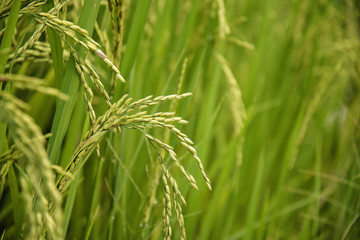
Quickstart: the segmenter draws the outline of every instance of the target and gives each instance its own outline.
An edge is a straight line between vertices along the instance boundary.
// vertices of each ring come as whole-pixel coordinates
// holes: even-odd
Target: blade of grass
[[[13,166],[11,166],[8,173],[9,179],[9,184],[11,196],[12,206],[14,216],[15,226],[16,231],[15,232],[15,238],[19,238],[23,224],[23,213],[21,207],[22,206],[21,201],[21,195],[19,191],[19,188],[17,179]]]
[[[251,196],[249,200],[250,203],[247,212],[246,217],[247,215],[246,224],[246,230],[247,228],[245,239],[249,240],[253,239],[254,231],[253,231],[256,218],[256,214],[257,214],[260,202],[259,202],[261,194],[260,192],[261,190],[261,185],[263,181],[264,173],[264,164],[265,158],[264,153],[262,153],[259,158],[257,168],[257,174],[256,174],[252,192]]]
[[[318,144],[316,150],[316,156],[314,169],[316,173],[316,175],[314,181],[314,193],[318,195],[316,196],[321,196],[321,184],[322,186],[321,179],[321,175],[322,165],[321,161],[322,157],[322,153],[323,149],[322,144],[323,139],[320,137],[318,140]],[[321,206],[320,197],[317,197],[317,200],[312,211],[313,211],[313,214],[316,219],[320,219],[320,210]],[[319,226],[319,221],[315,221],[313,224],[312,229],[312,233],[311,238],[315,238],[318,234]]]
[[[236,196],[236,192],[232,189],[236,187],[238,182],[229,182],[229,176],[233,174],[234,168],[233,164],[219,164],[218,168],[221,168],[221,172],[217,179],[216,184],[214,187],[214,191],[209,194],[211,198],[208,209],[214,209],[214,211],[208,211],[204,212],[204,215],[200,230],[199,238],[204,240],[208,239],[212,237],[216,239],[224,239],[224,236],[220,237],[221,233],[222,235],[226,232],[224,230],[220,231],[216,231],[220,226],[222,229],[222,224],[217,224],[229,221],[228,218],[232,218],[236,213],[236,207],[238,203]],[[230,145],[224,155],[219,155],[215,162],[221,163],[221,159],[226,159],[229,161],[235,158],[238,144],[235,139]],[[218,211],[221,209],[229,213],[222,215],[218,213]],[[230,207],[233,211],[228,211]]]
[[[2,52],[2,54],[0,54],[0,75],[4,73],[7,60],[10,52],[7,51],[11,46],[12,41],[14,36],[17,22],[18,18],[18,14],[21,6],[21,0],[16,0],[11,4],[13,4],[11,8],[7,23],[5,29],[4,35],[2,38],[0,48],[0,52]],[[6,133],[7,125],[3,122],[0,122],[0,155],[2,154],[5,149],[6,144],[7,146]],[[2,82],[0,82],[0,91],[2,91]]]
[[[64,238],[66,237],[66,233],[67,233],[70,221],[71,215],[72,217],[73,209],[77,192],[79,183],[79,180],[81,176],[81,173],[76,176],[74,181],[69,188],[68,194],[65,206],[64,215]],[[90,124],[88,116],[87,116],[84,123],[83,128],[82,136],[84,136],[86,132],[88,127]],[[84,103],[79,103],[76,105],[80,107],[79,108],[83,107]],[[79,112],[75,115],[81,115],[79,113],[82,111],[77,111]],[[80,118],[80,116],[76,117]]]
[[[68,194],[65,205],[64,214],[64,226],[63,224],[64,239],[66,238],[66,234],[68,230],[69,225],[71,216],[72,216],[73,208],[75,200],[77,189],[78,189],[79,181],[81,174],[80,174],[76,176],[71,186],[69,187]]]
[[[16,26],[18,19],[18,15],[21,5],[21,0],[15,0],[12,2],[12,6],[10,12],[5,29],[4,35],[1,42],[0,49],[2,53],[0,56],[0,74],[3,74],[5,69],[6,64],[10,52],[6,50],[10,49],[11,45],[15,32]],[[0,83],[0,88],[2,85],[2,83]]]

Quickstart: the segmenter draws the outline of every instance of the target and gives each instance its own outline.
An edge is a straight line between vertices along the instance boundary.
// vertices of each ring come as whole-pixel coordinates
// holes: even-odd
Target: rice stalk
[[[126,99],[127,95],[111,106],[103,115],[98,118],[92,128],[87,133],[78,148],[75,152],[69,165],[66,171],[73,174],[75,172],[82,166],[94,149],[94,145],[100,142],[105,133],[116,128],[121,127],[131,128],[140,130],[154,128],[166,128],[172,131],[179,139],[184,147],[188,149],[193,155],[197,162],[209,189],[211,189],[211,183],[205,172],[201,162],[196,153],[196,150],[190,145],[192,142],[186,135],[182,133],[171,124],[168,122],[175,122],[184,124],[188,122],[178,117],[172,117],[174,113],[163,113],[147,114],[147,112],[140,112],[130,115],[126,114],[135,110],[140,110],[149,106],[154,105],[167,100],[181,99],[190,95],[188,94],[163,96],[152,98],[152,96],[130,103],[133,99],[131,98]],[[166,149],[175,160],[176,156],[173,151],[173,148],[148,134],[144,133],[147,138],[155,143],[160,147]],[[69,179],[65,177],[59,180],[58,186],[60,191],[64,192],[68,186]],[[196,184],[193,177],[187,174],[183,169],[183,173],[196,189]],[[179,167],[181,166],[179,162]]]
[[[155,167],[153,179],[151,184],[150,185],[150,189],[148,198],[145,209],[143,215],[144,216],[141,225],[146,226],[148,223],[150,215],[151,207],[154,204],[156,196],[156,192],[159,184],[159,179],[162,174],[163,176],[161,165],[156,165]],[[185,70],[187,65],[187,58],[185,58],[183,63],[179,80],[177,87],[177,94],[180,94],[185,74]],[[170,138],[170,131],[169,129],[165,129],[164,134],[164,143],[168,143]],[[172,101],[170,107],[170,112],[175,112],[177,105],[177,101]],[[179,161],[175,160],[175,164],[179,167],[180,164],[180,168],[183,173],[183,175],[185,171],[185,177],[186,175],[188,180],[190,177],[186,172],[179,162]],[[162,150],[160,154],[160,158],[163,159],[165,158],[166,149],[162,148],[161,150]],[[176,159],[176,155],[174,151],[172,151],[170,155],[172,159]],[[196,182],[194,181],[190,181],[196,184],[194,185],[197,190]],[[190,139],[190,144],[193,144]],[[186,141],[184,138],[182,140]],[[141,233],[144,234],[144,231]],[[164,234],[163,232],[163,236],[165,236]]]
[[[246,41],[241,40],[233,36],[230,36],[226,38],[227,42],[237,45],[237,46],[245,48],[249,50],[254,50],[255,48],[256,47],[252,44]]]
[[[225,39],[228,34],[230,34],[230,28],[227,22],[226,17],[226,11],[224,3],[224,0],[217,0],[218,10],[219,27],[218,32],[219,30],[219,35],[221,39]]]
[[[91,89],[88,85],[84,75],[84,73],[78,63],[76,63],[75,66],[77,71],[80,76],[80,78],[82,85],[84,89],[84,98],[89,116],[90,121],[92,125],[95,123],[96,119],[96,115],[92,105],[93,95],[93,93]]]
[[[68,4],[66,2],[65,5],[64,3],[57,14],[57,16],[61,19],[66,19],[67,8]],[[62,0],[54,0],[54,5],[58,5],[61,1]]]
[[[29,220],[24,222],[25,229],[23,234],[27,237],[31,238],[34,236],[40,237],[45,230],[50,239],[61,239],[62,235],[62,228],[57,227],[62,225],[61,195],[56,188],[53,176],[51,165],[44,147],[45,143],[44,138],[38,126],[34,123],[33,119],[22,111],[17,100],[9,94],[4,98],[5,94],[1,91],[0,95],[2,98],[0,102],[0,114],[1,120],[7,122],[13,133],[14,142],[21,153],[23,153],[26,159],[21,167],[24,176],[20,182],[23,190],[23,198],[26,204],[25,217]],[[53,203],[54,214],[52,216],[49,211],[49,200]]]
[[[244,105],[242,98],[242,94],[239,86],[235,77],[230,68],[228,63],[222,55],[218,54],[216,56],[221,65],[226,77],[228,85],[228,93],[231,110],[233,117],[234,124],[233,125],[235,131],[234,132],[235,135],[238,135],[241,131],[244,126],[244,122],[246,118],[246,113]]]
[[[10,11],[13,1],[11,0],[2,0],[4,1],[0,1],[0,18],[2,18],[8,15]]]
[[[40,24],[33,33],[31,37],[17,50],[17,54],[21,54],[22,52],[28,48],[31,48],[36,41],[38,41],[42,34],[45,30],[46,29],[46,25],[44,24]],[[49,13],[47,14],[57,14],[63,6],[68,2],[71,0],[65,0],[60,2],[47,12]]]
[[[151,143],[158,153],[158,148],[165,150],[176,165],[192,186],[197,189],[196,181],[194,177],[186,171],[177,158],[173,147],[150,135],[145,130],[153,128],[160,128],[167,129],[174,134],[183,146],[192,154],[196,161],[208,187],[211,191],[211,183],[204,169],[195,149],[192,146],[192,141],[172,124],[177,123],[184,124],[188,123],[179,117],[175,117],[173,112],[158,112],[153,114],[149,114],[145,111],[139,111],[150,106],[158,104],[165,101],[181,99],[191,95],[188,93],[185,94],[154,97],[150,96],[144,98],[136,101],[125,95],[117,102],[111,106],[102,116],[98,117],[92,128],[88,131],[73,155],[71,161],[65,170],[67,175],[60,176],[57,182],[57,187],[60,192],[64,193],[96,147],[107,132],[123,127],[140,131]],[[178,187],[176,180],[170,173],[165,163],[161,160],[159,164],[163,173],[163,182],[166,189],[164,197],[166,198],[164,201],[166,207],[164,215],[164,233],[167,240],[171,235],[171,230],[169,217],[171,212],[171,200],[170,185],[176,197],[173,201],[183,235],[185,235],[182,212],[177,199],[179,199],[186,206],[186,202]],[[130,114],[133,110],[138,112]],[[158,158],[162,159],[161,154]]]
[[[236,137],[242,135],[244,127],[244,123],[247,117],[246,110],[243,101],[242,97],[242,93],[237,81],[228,63],[222,55],[218,54],[216,56],[221,65],[222,69],[225,74],[227,80],[228,88],[228,97],[230,105],[232,116],[233,114],[233,122],[234,134]],[[240,146],[237,152],[237,164],[240,166],[242,163],[243,153],[242,155],[242,150],[244,139],[243,134],[240,138]]]
[[[10,167],[14,162],[18,162],[20,159],[24,158],[24,153],[20,152],[17,147],[14,143],[11,147],[0,156],[0,182],[1,186],[0,197],[1,199],[1,194],[6,181],[6,177]],[[53,166],[52,165],[52,169],[54,169],[59,172],[63,174],[65,174],[59,167]]]
[[[48,63],[52,63],[51,53],[51,49],[48,43],[44,42],[36,41],[31,49],[26,49],[19,54],[17,53],[11,53],[9,56],[8,64],[6,66],[7,69],[11,67],[12,64],[19,63],[27,62],[40,63],[44,62]],[[66,49],[64,52],[65,58],[69,58],[69,53]]]
[[[172,235],[172,231],[170,223],[171,211],[171,198],[170,187],[164,174],[163,176],[164,191],[163,204],[163,239],[166,240],[170,240]]]
[[[121,56],[121,52],[123,36],[124,9],[125,1],[126,0],[108,0],[108,6],[111,16],[112,34],[113,50],[113,54],[112,54],[114,65],[117,66],[120,64]],[[112,77],[110,83],[110,87],[111,95],[113,95],[113,93],[115,85],[115,79],[116,78]]]
[[[20,183],[22,187],[23,191],[22,192],[22,198],[25,203],[25,217],[24,219],[28,224],[25,225],[23,230],[24,232],[24,238],[32,239],[36,239],[40,236],[42,235],[42,231],[41,227],[42,223],[40,219],[38,218],[36,213],[33,208],[33,191],[29,183],[24,177],[20,177]]]
[[[38,11],[45,3],[47,1],[33,1],[26,5],[20,9],[18,18],[19,17],[20,19],[25,14],[34,13]],[[8,5],[7,1],[1,1],[0,4],[0,19],[3,18],[8,17],[10,10],[11,4],[11,3],[8,4],[10,4],[9,6],[5,6],[7,3]],[[2,36],[5,30],[5,28],[0,30],[0,36]],[[24,0],[23,2],[25,2]]]
[[[172,202],[170,196],[166,200],[167,205],[166,206],[166,221],[169,219],[171,215],[171,202],[173,203],[176,214],[176,218],[181,232],[181,236],[180,239],[186,239],[186,232],[184,224],[184,217],[183,217],[181,205],[178,199],[186,206],[186,202],[184,198],[179,189],[176,181],[169,172],[168,169],[164,163],[161,163],[161,167],[163,172],[163,176],[162,179],[164,183],[164,185],[170,187],[167,183],[169,180],[172,191]],[[166,234],[163,234],[164,238],[169,239],[171,238],[171,235],[172,229],[169,223],[166,222],[165,227],[169,228],[164,232]],[[170,189],[167,189],[169,196],[170,194]]]
[[[68,98],[69,97],[65,94],[54,88],[44,86],[44,81],[40,79],[34,77],[30,77],[25,75],[17,75],[3,74],[5,75],[0,75],[0,82],[7,82],[11,83],[13,87],[20,89],[36,90],[37,91],[46,94],[50,96],[54,96],[67,102]],[[18,102],[15,98],[11,101],[16,101]],[[5,94],[7,93],[2,93]]]
[[[70,52],[74,58],[76,63],[76,69],[79,75],[80,75],[82,85],[83,84],[84,89],[89,89],[87,85],[88,84],[84,85],[86,82],[81,76],[85,74],[89,75],[90,79],[96,88],[97,90],[102,96],[106,102],[107,106],[111,106],[110,98],[102,82],[101,81],[99,76],[92,66],[87,62],[83,59],[80,56],[76,50],[66,41],[65,42],[69,48]]]
[[[116,78],[123,82],[125,82],[124,78],[121,75],[118,69],[99,48],[100,48],[100,44],[99,44],[91,38],[86,30],[71,22],[70,21],[62,20],[53,15],[46,13],[39,13],[34,15],[38,21],[44,24],[54,30],[64,34],[87,49],[92,51],[96,53],[114,72],[116,76]]]
[[[0,157],[0,200],[5,186],[6,180],[7,175],[10,168],[14,161],[18,160],[21,157],[23,157],[23,154],[18,151],[17,150],[15,146],[14,144],[10,149],[3,153]]]
[[[47,2],[44,0],[35,0],[31,1],[27,0],[22,0],[22,8],[20,9],[20,13],[28,13],[37,11],[40,7],[44,5]],[[0,19],[8,16],[9,14],[9,12],[13,2],[12,0],[2,0],[4,1],[0,1]]]
[[[46,2],[46,0],[38,0],[36,1],[32,1],[27,5],[23,7],[20,11],[21,14],[25,14],[34,13],[40,9]]]
[[[164,186],[163,209],[163,239],[170,240],[172,236],[172,230],[170,222],[170,218],[172,214],[172,208],[171,206],[173,203],[176,214],[176,217],[181,233],[180,239],[186,239],[186,232],[184,224],[184,218],[182,213],[182,209],[181,205],[179,201],[180,200],[182,204],[186,205],[186,201],[180,191],[176,181],[169,171],[169,170],[165,163],[161,154],[151,140],[149,139],[153,148],[154,148],[158,155],[160,161],[159,165],[162,171],[162,179]],[[146,214],[150,214],[147,211]],[[144,223],[147,224],[147,222]]]

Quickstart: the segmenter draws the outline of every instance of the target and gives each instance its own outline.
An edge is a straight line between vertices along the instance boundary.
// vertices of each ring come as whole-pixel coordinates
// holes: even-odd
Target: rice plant
[[[265,2],[228,0],[182,1],[158,0],[131,1],[121,0],[54,1],[40,0],[0,0],[0,227],[2,239],[312,239],[357,239],[359,235],[359,112],[359,21],[360,7],[357,1],[269,1]]]
[[[72,96],[60,92],[56,89],[43,86],[43,81],[20,75],[3,75],[1,80],[7,84],[1,94],[2,99],[1,114],[5,126],[14,136],[14,144],[9,151],[4,153],[2,160],[2,189],[4,188],[9,170],[15,166],[21,174],[19,180],[21,187],[19,199],[20,205],[24,205],[23,222],[19,223],[19,237],[28,238],[43,238],[60,239],[65,236],[62,230],[63,220],[63,211],[61,207],[61,197],[72,183],[94,150],[98,147],[98,156],[102,155],[99,144],[106,133],[113,130],[120,134],[122,128],[138,129],[152,145],[155,150],[164,149],[193,187],[197,189],[196,179],[187,172],[177,157],[173,147],[152,136],[148,131],[153,128],[165,128],[172,132],[183,146],[193,155],[209,188],[211,189],[210,181],[195,150],[192,146],[193,142],[173,124],[176,123],[188,123],[179,117],[175,117],[173,112],[158,112],[151,114],[141,110],[165,101],[174,101],[187,97],[191,94],[177,94],[155,97],[151,96],[135,101],[126,94],[118,101],[111,103],[110,97],[92,63],[82,55],[79,48],[75,49],[76,45],[93,52],[110,67],[116,79],[125,82],[118,69],[110,59],[100,49],[100,45],[90,37],[88,31],[70,21],[62,20],[58,17],[60,9],[67,7],[67,1],[55,4],[48,12],[40,12],[37,7],[29,9],[29,5],[23,6],[21,10],[13,2],[13,8],[17,7],[18,16],[31,18],[39,23],[36,27],[35,33],[28,38],[23,45],[19,44],[15,53],[12,57],[13,63],[24,63],[30,58],[26,55],[32,54],[35,60],[37,55],[27,49],[35,45],[45,45],[39,40],[46,29],[53,33],[67,49],[73,62],[67,62],[68,66],[74,65],[83,88],[85,104],[90,124],[82,129],[89,128],[70,159],[67,167],[59,172],[56,186],[51,162],[47,155],[45,148],[45,137],[29,115],[24,112],[26,103],[11,94],[13,88],[23,88],[54,95],[67,105],[67,98]],[[185,200],[179,189],[177,182],[170,172],[164,157],[160,155],[158,165],[161,166],[163,183],[167,192],[164,198],[167,202],[164,216],[164,238],[170,238],[172,230],[169,220],[171,213],[171,205],[174,203],[178,221],[182,230],[182,238],[186,238],[180,201],[185,204]],[[108,108],[104,114],[97,118],[93,106],[93,91],[89,85],[88,78],[104,100]],[[38,48],[35,50],[49,52],[49,48]],[[8,145],[8,139],[4,139],[4,145]],[[52,138],[60,137],[54,132]],[[38,55],[50,57],[48,53]],[[53,146],[49,152],[56,151]],[[9,30],[6,26],[4,35]],[[111,1],[108,7],[112,10]],[[50,54],[53,47],[50,43]],[[116,15],[111,18],[118,19]],[[14,155],[14,151],[20,152]],[[57,107],[62,106],[58,103]]]

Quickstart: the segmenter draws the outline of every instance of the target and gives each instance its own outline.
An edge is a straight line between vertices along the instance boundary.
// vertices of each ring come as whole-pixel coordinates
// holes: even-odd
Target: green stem
[[[3,74],[5,69],[6,63],[9,55],[9,51],[6,51],[11,47],[12,39],[13,39],[18,18],[18,14],[21,6],[21,0],[15,0],[11,8],[9,17],[6,26],[3,38],[2,39],[0,47],[0,52],[3,52],[0,56],[0,74]],[[2,84],[3,83],[0,83],[0,88]]]
[[[21,4],[21,0],[15,0],[11,8],[10,13],[5,30],[4,35],[1,42],[0,49],[1,54],[0,55],[0,75],[4,73],[6,64],[9,54],[8,48],[9,49],[10,49],[13,37],[14,37],[15,31],[16,26],[18,18],[18,14],[20,9]],[[0,156],[2,153],[5,149],[4,149],[7,144],[6,135],[7,124],[2,122],[1,124],[0,122]],[[2,82],[0,82],[0,91],[2,91]]]

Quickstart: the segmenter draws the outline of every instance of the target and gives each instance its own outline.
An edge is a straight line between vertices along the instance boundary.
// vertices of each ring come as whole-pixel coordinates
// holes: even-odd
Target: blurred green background
[[[360,236],[359,227],[359,106],[359,4],[355,1],[188,1],[184,2],[162,1],[152,3],[144,32],[131,73],[126,72],[130,83],[130,93],[141,96],[163,92],[177,63],[187,57],[187,64],[182,91],[192,91],[194,95],[187,106],[187,100],[180,104],[179,114],[190,121],[185,130],[193,139],[213,183],[213,191],[209,192],[203,183],[199,191],[188,191],[188,205],[184,208],[188,239],[355,239]],[[185,158],[190,170],[200,180],[200,175],[191,159]],[[124,159],[130,159],[134,152],[124,151]],[[128,203],[139,196],[134,193],[127,196]],[[174,92],[175,84],[171,83],[168,92]],[[131,29],[130,18],[127,26]],[[133,201],[135,210],[138,205]]]

